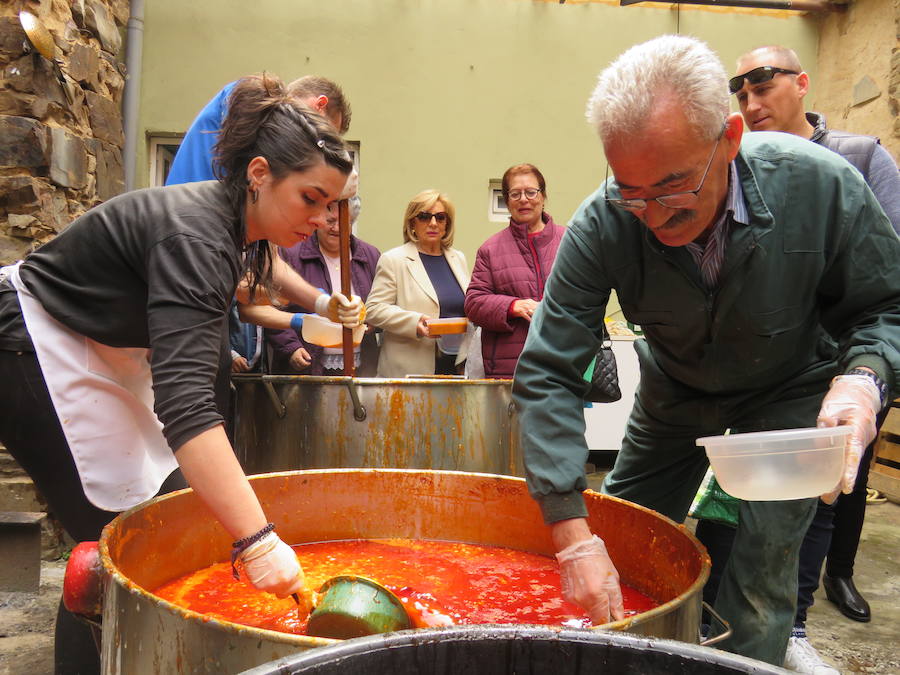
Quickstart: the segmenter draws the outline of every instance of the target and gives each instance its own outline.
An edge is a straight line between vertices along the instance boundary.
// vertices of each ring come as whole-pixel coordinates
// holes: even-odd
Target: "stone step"
[[[24,470],[19,465],[12,457],[9,453],[4,450],[0,450],[0,476],[22,476],[26,475]]]
[[[47,512],[45,501],[27,475],[22,476],[8,476],[0,477],[0,511],[25,512]]]
[[[42,531],[41,522],[46,519],[46,514],[38,512],[10,512],[0,510],[0,558],[5,562],[0,567],[0,591],[37,593],[40,584]]]
[[[17,513],[39,513],[44,515],[40,520],[41,542],[41,559],[49,561],[57,560],[75,545],[67,536],[57,520],[47,513],[47,505],[31,480],[8,453],[0,447],[0,512]]]

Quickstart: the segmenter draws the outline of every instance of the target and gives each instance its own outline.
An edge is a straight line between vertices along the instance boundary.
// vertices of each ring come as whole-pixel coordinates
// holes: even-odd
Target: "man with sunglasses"
[[[831,130],[827,128],[824,116],[818,113],[805,111],[803,101],[809,90],[809,75],[803,71],[796,53],[791,49],[780,46],[767,46],[754,49],[738,58],[737,75],[729,80],[729,91],[736,96],[744,120],[749,131],[776,131],[789,133],[811,140],[843,156],[861,172],[890,220],[895,231],[900,235],[900,174],[892,157],[876,137]]]
[[[891,156],[874,137],[828,130],[823,115],[804,111],[803,100],[809,89],[809,79],[793,50],[780,46],[763,46],[742,55],[737,61],[736,76],[729,80],[729,90],[737,98],[743,118],[749,129],[790,133],[808,139],[841,155],[860,171],[897,232],[900,233],[900,174]],[[828,558],[824,580],[827,597],[836,604],[841,612],[853,620],[867,622],[871,619],[870,607],[853,583],[853,566],[865,515],[868,468],[874,447],[874,442],[866,448],[853,491],[839,497],[833,505],[820,501],[800,548],[797,611],[784,665],[796,671],[818,675],[836,675],[839,671],[826,663],[807,638],[806,625],[807,609],[812,606],[824,560]],[[708,520],[699,520],[695,534],[710,552],[713,570],[704,591],[704,599],[711,602],[715,597],[721,571],[728,557],[734,535],[734,527]],[[876,424],[881,427],[883,413]]]
[[[586,609],[595,624],[623,617],[618,575],[602,541],[589,530],[583,498],[587,454],[581,398],[588,387],[581,377],[599,344],[607,301],[614,289],[627,320],[641,325],[646,339],[635,342],[642,377],[616,464],[604,480],[603,491],[656,510],[679,522],[684,519],[709,463],[695,439],[706,435],[842,424],[853,428],[840,489],[850,489],[862,451],[874,435],[874,417],[887,401],[887,390],[900,375],[900,275],[882,273],[900,265],[900,242],[861,176],[835,154],[788,134],[750,134],[742,138],[741,115],[729,113],[727,77],[720,62],[704,43],[684,36],[664,36],[629,49],[602,73],[588,106],[588,118],[599,132],[611,176],[576,212],[562,243],[515,374],[514,397],[519,408],[528,487],[538,502],[556,547],[565,597]],[[742,503],[733,553],[726,566],[715,607],[735,631],[722,645],[730,651],[781,666],[795,614],[798,547],[816,506],[812,499]]]

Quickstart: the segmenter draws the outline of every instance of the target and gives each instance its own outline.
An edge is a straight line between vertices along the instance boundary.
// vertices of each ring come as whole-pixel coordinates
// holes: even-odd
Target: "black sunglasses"
[[[420,223],[429,223],[433,218],[440,224],[446,223],[448,219],[448,214],[444,212],[433,213],[425,212],[420,212],[414,216]]]
[[[734,77],[729,80],[729,88],[730,94],[734,94],[742,89],[745,78],[749,84],[754,85],[760,84],[772,80],[777,73],[798,75],[798,71],[769,66],[761,66]]]

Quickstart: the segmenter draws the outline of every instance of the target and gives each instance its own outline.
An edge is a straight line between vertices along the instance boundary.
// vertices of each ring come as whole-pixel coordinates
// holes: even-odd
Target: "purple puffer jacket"
[[[556,224],[546,212],[542,216],[546,227],[529,242],[525,226],[511,221],[508,227],[492,236],[479,248],[465,299],[465,312],[470,321],[482,328],[481,341],[485,375],[494,378],[511,378],[531,324],[520,317],[510,318],[508,312],[515,299],[530,298],[541,301],[545,284],[566,228]]]
[[[321,375],[323,371],[321,363],[322,347],[305,343],[294,330],[277,330],[265,329],[266,338],[272,349],[271,373]],[[330,277],[318,244],[318,233],[314,233],[310,238],[288,249],[279,249],[280,256],[308,282],[330,294],[332,290]],[[370,291],[380,253],[377,248],[351,235],[351,280],[353,292],[365,301]],[[374,376],[377,367],[378,351],[374,333],[367,332],[361,346],[359,376]],[[304,347],[311,354],[311,365],[299,373],[290,367],[290,357],[299,347]],[[309,313],[309,309],[292,304],[286,307],[286,311]]]

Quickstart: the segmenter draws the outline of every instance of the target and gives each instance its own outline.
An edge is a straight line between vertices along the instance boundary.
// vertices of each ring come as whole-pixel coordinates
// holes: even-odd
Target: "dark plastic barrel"
[[[602,673],[621,675],[669,675],[784,674],[788,671],[761,662],[714,649],[666,639],[650,638],[628,634],[573,630],[534,626],[478,625],[435,630],[404,631],[348,640],[335,645],[298,653],[245,671],[243,675],[447,675],[459,673],[470,675],[595,675]]]

